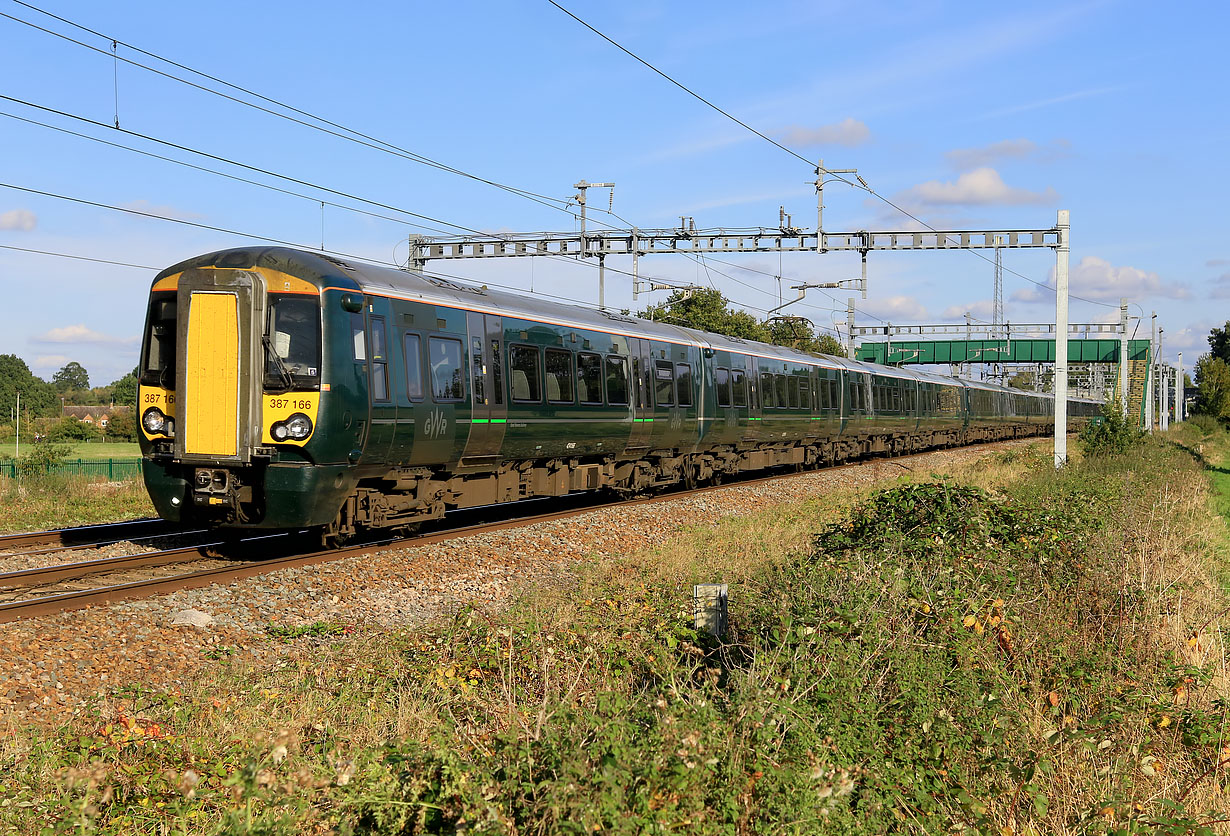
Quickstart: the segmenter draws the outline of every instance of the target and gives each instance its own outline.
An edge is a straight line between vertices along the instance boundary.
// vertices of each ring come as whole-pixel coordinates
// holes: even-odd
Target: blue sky
[[[11,0],[0,0],[1,13],[79,40],[94,50],[0,16],[0,182],[32,191],[0,187],[0,290],[6,303],[0,353],[17,353],[44,377],[74,359],[102,386],[135,365],[146,290],[155,271],[192,255],[270,238],[316,247],[328,250],[385,262],[405,261],[407,234],[458,235],[455,225],[487,232],[576,229],[570,211],[308,128],[111,58],[111,38],[119,55],[183,78],[190,74],[132,50],[142,49],[457,169],[563,201],[577,180],[615,181],[614,213],[639,227],[672,227],[686,214],[701,228],[775,226],[782,205],[800,227],[816,224],[810,167],[702,104],[585,29],[545,0],[337,5],[312,2],[166,4],[133,0],[118,5],[48,0],[35,6],[99,33],[95,36]],[[807,158],[858,171],[875,190],[940,229],[1050,228],[1060,208],[1072,212],[1072,293],[1106,305],[1072,301],[1073,322],[1116,321],[1120,296],[1133,302],[1132,314],[1158,312],[1169,359],[1182,349],[1187,368],[1206,347],[1207,331],[1230,318],[1230,241],[1225,234],[1230,176],[1230,74],[1222,56],[1230,11],[1221,3],[1086,2],[1026,7],[947,2],[606,3],[562,0],[560,4],[707,99]],[[968,252],[870,254],[870,298],[858,300],[859,324],[962,321],[965,310],[989,321],[992,265]],[[700,263],[681,255],[642,258],[641,272],[664,281],[714,286],[757,315],[776,305],[778,273],[786,285],[854,277],[858,257],[758,254]],[[598,279],[592,261],[511,259],[431,263],[440,272],[596,304]],[[913,229],[911,220],[864,193],[838,184],[825,187],[827,231]],[[1006,316],[1017,323],[1054,320],[1053,294],[1009,272],[1005,276]],[[13,115],[297,192],[286,195],[18,120]],[[794,309],[824,329],[843,321],[847,292],[811,293]],[[1052,279],[1052,252],[1007,251],[1005,267],[1044,284]],[[628,276],[608,271],[607,305],[634,308]],[[300,185],[152,142],[159,140],[312,184]],[[125,262],[130,268],[28,253],[13,247]],[[146,213],[147,217],[35,194],[35,190]],[[380,218],[319,204],[321,200],[364,209]],[[169,222],[166,217],[237,232],[233,234]],[[592,191],[590,206],[607,208],[606,192]],[[8,99],[92,120],[94,125]],[[596,211],[594,221],[625,224]]]

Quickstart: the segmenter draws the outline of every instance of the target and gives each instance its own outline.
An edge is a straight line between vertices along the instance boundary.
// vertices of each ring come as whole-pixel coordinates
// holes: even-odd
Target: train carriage
[[[234,527],[317,528],[334,543],[362,529],[404,528],[456,508],[602,488],[627,493],[776,466],[803,467],[877,453],[894,453],[1049,430],[1047,397],[915,371],[818,355],[386,268],[350,264],[317,254],[279,248],[226,250],[186,261],[158,274],[151,289],[140,371],[140,423],[146,482],[158,512],[167,519]],[[1097,404],[1074,401],[1069,413],[1078,420]]]

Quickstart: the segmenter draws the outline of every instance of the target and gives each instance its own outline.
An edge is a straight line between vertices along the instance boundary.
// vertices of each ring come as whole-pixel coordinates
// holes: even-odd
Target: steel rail
[[[19,570],[0,574],[0,588],[11,590],[84,577],[105,572],[150,566],[165,565],[182,562],[181,558],[193,555],[192,559],[211,559],[203,550],[221,544],[225,541],[216,541],[197,545],[85,561]]]
[[[106,544],[141,537],[149,537],[182,532],[173,524],[159,518],[146,518],[135,520],[36,532],[30,532],[0,536],[0,550],[46,545],[70,548],[81,548]]]

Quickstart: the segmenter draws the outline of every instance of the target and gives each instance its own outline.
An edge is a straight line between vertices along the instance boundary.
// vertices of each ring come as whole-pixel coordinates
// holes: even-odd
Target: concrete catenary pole
[[[1068,338],[1069,272],[1070,237],[1070,216],[1068,210],[1059,210],[1057,215],[1058,243],[1056,251],[1056,313],[1054,437],[1054,463],[1056,468],[1063,467],[1067,459]]]
[[[1123,417],[1127,419],[1128,411],[1129,377],[1128,358],[1128,306],[1126,298],[1121,298],[1120,311],[1120,354],[1119,363],[1120,369],[1119,396]]]
[[[1163,328],[1158,328],[1158,335],[1158,426],[1164,432],[1168,427],[1167,407],[1168,391],[1168,372],[1163,359]]]
[[[1156,312],[1153,312],[1151,318],[1151,331],[1148,364],[1143,402],[1144,420],[1145,431],[1152,432],[1154,427],[1155,391],[1155,373],[1157,350],[1157,331]]]
[[[1177,357],[1176,380],[1175,422],[1180,423],[1185,420],[1184,410],[1185,408],[1185,392],[1183,372],[1183,352],[1178,352]]]

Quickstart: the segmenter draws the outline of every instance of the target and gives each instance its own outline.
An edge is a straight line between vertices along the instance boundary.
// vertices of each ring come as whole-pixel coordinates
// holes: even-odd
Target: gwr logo
[[[423,430],[424,435],[429,438],[439,438],[443,437],[447,429],[447,420],[440,410],[433,410],[426,420]]]

